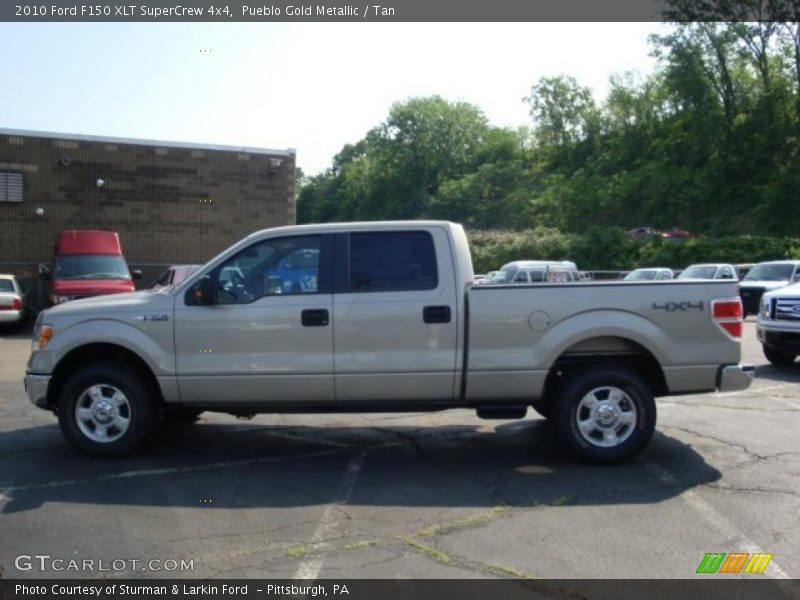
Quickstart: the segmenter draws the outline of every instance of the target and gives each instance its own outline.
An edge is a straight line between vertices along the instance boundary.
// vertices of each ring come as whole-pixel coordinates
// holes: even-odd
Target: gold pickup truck
[[[287,412],[418,411],[468,407],[484,418],[523,418],[530,406],[553,421],[566,443],[582,457],[597,461],[615,461],[633,456],[650,441],[656,421],[655,396],[744,389],[751,384],[753,370],[739,364],[742,311],[735,281],[583,282],[475,286],[471,257],[463,227],[447,221],[406,221],[281,227],[254,233],[211,260],[180,284],[168,288],[73,301],[42,312],[37,319],[24,385],[33,404],[56,412],[64,435],[77,449],[100,456],[133,453],[154,432],[158,417],[191,420],[204,410],[244,415]]]

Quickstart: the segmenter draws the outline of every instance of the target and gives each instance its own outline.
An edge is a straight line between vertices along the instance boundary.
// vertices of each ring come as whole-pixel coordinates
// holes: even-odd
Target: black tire
[[[531,407],[541,416],[547,419],[550,419],[552,412],[552,403],[544,398],[539,398],[531,402]]]
[[[797,356],[795,353],[790,352],[766,345],[762,345],[763,353],[769,362],[776,366],[789,366],[793,364]]]
[[[60,428],[69,443],[82,453],[93,456],[112,457],[127,456],[141,450],[147,439],[154,429],[158,413],[157,409],[156,392],[134,371],[122,365],[114,363],[103,363],[83,368],[70,377],[62,388],[58,401],[58,415]],[[122,393],[128,405],[119,413],[128,420],[127,428],[114,439],[102,442],[91,438],[82,428],[87,429],[92,423],[80,425],[76,412],[76,406],[80,400],[83,404],[90,400],[85,392],[97,385],[103,396],[110,396],[114,388]],[[119,430],[109,428],[109,437],[113,438]]]
[[[184,425],[192,424],[196,422],[204,411],[197,409],[193,409],[182,406],[171,406],[162,410],[161,415],[162,419],[169,424]]]
[[[586,367],[569,375],[552,405],[552,418],[562,438],[572,451],[580,458],[594,462],[616,462],[628,459],[639,453],[649,442],[654,432],[656,421],[656,407],[652,392],[646,382],[633,372],[623,367],[608,366]],[[581,406],[581,400],[595,390],[601,397],[610,386],[622,392],[628,397],[621,403],[629,409],[625,414],[635,412],[635,423],[631,425],[619,424],[620,429],[615,429],[623,439],[616,445],[604,447],[600,445],[600,441],[587,434],[594,442],[590,442],[578,429],[578,409],[581,407],[581,416],[589,416],[590,410]],[[598,427],[594,433],[601,437],[604,429]]]

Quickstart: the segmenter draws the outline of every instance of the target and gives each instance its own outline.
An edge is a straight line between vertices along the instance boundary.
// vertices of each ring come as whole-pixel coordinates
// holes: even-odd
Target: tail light
[[[717,325],[730,337],[738,340],[742,337],[743,329],[743,309],[741,299],[737,298],[712,300],[711,304],[712,318]]]
[[[21,298],[17,297],[15,297],[12,302],[12,310],[16,311],[21,310],[22,306],[22,302]]]

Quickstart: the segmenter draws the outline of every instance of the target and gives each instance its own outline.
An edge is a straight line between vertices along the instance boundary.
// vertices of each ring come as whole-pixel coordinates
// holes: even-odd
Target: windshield
[[[648,269],[644,269],[640,270],[636,270],[632,272],[625,276],[624,280],[651,280],[655,279],[657,272],[656,270]]]
[[[61,279],[78,280],[85,279],[130,279],[130,274],[122,256],[116,255],[63,255],[56,258],[54,279]]]
[[[688,268],[681,272],[677,279],[713,279],[717,269],[715,266],[702,266],[696,265]]]
[[[744,280],[782,281],[791,279],[794,268],[792,264],[760,264],[751,269],[744,278]]]

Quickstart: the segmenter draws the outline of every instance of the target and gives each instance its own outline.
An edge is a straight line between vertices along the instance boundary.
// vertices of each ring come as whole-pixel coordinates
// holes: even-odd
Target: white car
[[[184,280],[198,269],[201,265],[190,264],[192,265],[175,265],[171,266],[166,270],[156,279],[155,283],[152,287],[152,289],[159,289],[171,286],[176,285]]]
[[[508,263],[502,266],[500,270],[484,280],[481,285],[496,285],[534,283],[548,282],[559,283],[581,281],[581,276],[574,262],[568,261],[548,261],[522,260]]]
[[[740,293],[745,315],[758,313],[763,293],[785,287],[800,280],[800,261],[792,260],[783,260],[758,263],[748,271],[747,275],[742,280],[740,286]]]
[[[0,274],[0,323],[19,323],[24,320],[26,312],[26,296],[15,276],[10,274]]]
[[[738,280],[738,275],[736,270],[731,264],[723,263],[704,263],[689,266],[678,275],[677,279],[682,280],[696,280],[713,279]]]
[[[673,279],[673,273],[671,269],[667,268],[639,268],[627,274],[624,278],[625,281],[648,281],[671,280]]]

